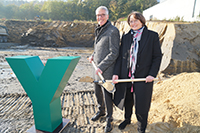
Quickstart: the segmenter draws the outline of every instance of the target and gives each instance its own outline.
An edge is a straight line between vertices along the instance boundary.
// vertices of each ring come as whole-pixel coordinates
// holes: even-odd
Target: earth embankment
[[[8,29],[9,35],[8,42],[12,42],[19,43],[23,45],[39,46],[50,47],[65,47],[69,46],[82,47],[92,47],[94,40],[94,30],[97,23],[89,22],[77,22],[55,21],[50,22],[36,21],[15,21],[12,20],[4,22]],[[153,30],[158,32],[160,39],[161,46],[163,55],[160,71],[166,74],[171,74],[185,72],[191,72],[200,71],[200,23],[185,23],[163,22],[150,22],[152,21],[146,23],[149,29]],[[121,36],[131,30],[126,21],[121,22],[112,22],[119,30]]]
[[[200,23],[184,23],[164,22],[147,22],[146,24],[148,28],[154,31],[158,32],[160,40],[163,56],[160,71],[161,71],[166,74],[171,74],[185,72],[191,72],[200,71]],[[128,22],[120,22],[114,24],[119,28],[121,36],[122,35],[126,33],[130,30],[130,29],[127,23]]]

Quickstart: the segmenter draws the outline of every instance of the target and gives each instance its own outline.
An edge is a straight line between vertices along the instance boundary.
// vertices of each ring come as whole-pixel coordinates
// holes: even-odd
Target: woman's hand
[[[117,81],[119,77],[117,76],[119,75],[113,75],[112,80],[112,82],[115,84],[119,82],[115,81],[116,79]]]
[[[149,75],[149,76],[146,77],[146,84],[148,82],[152,82],[154,79],[154,77]]]

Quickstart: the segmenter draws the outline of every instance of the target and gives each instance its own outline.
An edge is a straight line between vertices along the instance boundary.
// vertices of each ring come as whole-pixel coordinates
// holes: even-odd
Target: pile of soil
[[[167,133],[171,132],[176,133],[196,133],[200,132],[200,96],[200,73],[196,72],[192,72],[194,73],[182,73],[160,82],[156,83],[154,86],[151,108],[149,113],[149,117],[148,122],[149,124],[146,131],[149,133]],[[136,132],[137,127],[135,115],[132,119],[132,124],[127,127],[124,132],[129,132],[127,133]],[[118,110],[118,111],[115,117],[120,121],[118,123],[117,121],[117,126],[123,119],[123,112]]]
[[[196,72],[192,72],[194,73],[182,73],[160,83],[155,84],[154,89],[153,98],[150,114],[149,123],[154,123],[159,122],[170,123],[170,129],[177,132],[177,128],[181,128],[178,130],[183,130],[188,131],[188,127],[192,126],[191,132],[193,132],[198,128],[199,133],[200,131],[200,119],[200,87],[200,73]]]

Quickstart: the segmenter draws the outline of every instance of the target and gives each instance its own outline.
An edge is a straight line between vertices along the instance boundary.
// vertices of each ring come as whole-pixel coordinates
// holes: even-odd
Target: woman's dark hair
[[[127,21],[130,26],[130,22],[129,24],[130,20],[130,17],[133,15],[135,19],[141,20],[140,21],[142,24],[144,26],[146,22],[146,20],[143,15],[139,12],[133,11],[135,12],[131,12],[128,16],[128,17]]]

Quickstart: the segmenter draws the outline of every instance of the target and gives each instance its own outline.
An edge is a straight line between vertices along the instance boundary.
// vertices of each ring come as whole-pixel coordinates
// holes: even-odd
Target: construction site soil
[[[92,76],[92,65],[86,60],[92,52],[94,48],[78,48],[80,47],[56,48],[34,47],[27,45],[9,44],[9,48],[1,45],[0,54],[0,121],[0,133],[20,133],[25,132],[34,125],[34,118],[31,101],[24,90],[13,72],[4,58],[19,55],[38,55],[44,64],[50,58],[60,56],[81,56],[81,58],[70,78],[61,96],[62,114],[63,118],[70,119],[70,122],[62,132],[63,133],[100,133],[104,131],[105,123],[105,117],[102,117],[98,122],[94,122],[89,119],[96,113],[97,109],[96,97],[95,97],[92,83],[87,83],[79,82],[79,78],[86,76]],[[174,75],[168,75],[162,78],[162,81],[156,82],[155,81],[151,107],[149,114],[148,124],[146,132],[149,133],[200,133],[200,73],[196,72],[192,72],[190,73],[181,73]],[[119,130],[118,125],[123,121],[124,117],[123,111],[120,110],[116,107],[114,107],[114,115],[113,113],[114,121],[112,122],[113,128],[112,133],[137,133],[137,122],[135,117],[133,114],[131,124],[127,126],[124,130]]]

